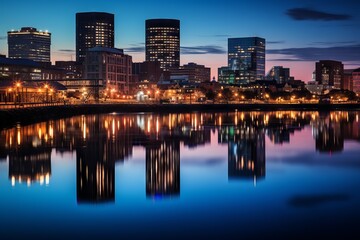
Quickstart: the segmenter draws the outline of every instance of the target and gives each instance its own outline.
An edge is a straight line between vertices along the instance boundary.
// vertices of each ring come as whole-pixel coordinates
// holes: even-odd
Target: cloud
[[[135,46],[133,47],[125,48],[124,50],[125,52],[134,53],[143,53],[145,51],[145,47],[139,46]]]
[[[352,18],[352,16],[345,14],[336,14],[324,12],[308,8],[295,8],[291,9],[288,9],[286,13],[290,17],[295,20],[301,21],[305,20],[322,21],[339,21],[348,20]]]
[[[267,59],[270,61],[315,61],[328,59],[330,60],[349,61],[353,61],[357,62],[360,61],[360,44],[355,44],[353,45],[332,46],[328,47],[313,47],[297,48],[275,49],[271,49],[267,50],[267,54],[279,54],[284,56],[283,58],[273,59]]]
[[[75,53],[75,50],[71,49],[60,49],[56,51],[59,51],[57,52],[68,53]]]
[[[302,207],[306,208],[315,207],[324,204],[332,202],[343,202],[349,200],[350,197],[344,194],[320,194],[318,195],[311,195],[295,196],[289,199],[288,204],[294,207]]]
[[[201,46],[185,47],[181,47],[181,53],[187,55],[212,54],[224,54],[227,52],[222,47],[218,46],[209,45],[207,46]]]
[[[321,42],[313,42],[308,45],[321,45],[330,46],[342,44],[357,44],[357,42],[355,41],[345,41],[329,42],[323,42],[319,41]]]
[[[7,38],[7,36],[0,36],[0,40],[6,40]]]
[[[221,38],[225,37],[223,38],[228,38],[232,37],[232,35],[222,34],[216,34],[218,35],[213,35],[213,37],[217,37]]]
[[[213,45],[207,45],[203,46],[197,46],[185,47],[181,47],[181,54],[185,54],[190,55],[195,54],[193,55],[206,54],[224,54],[227,52],[222,47]],[[129,44],[129,47],[125,48],[124,49],[125,52],[132,53],[144,53],[145,51],[145,43],[138,43],[134,44]]]
[[[286,42],[284,41],[266,41],[266,44],[283,44]]]

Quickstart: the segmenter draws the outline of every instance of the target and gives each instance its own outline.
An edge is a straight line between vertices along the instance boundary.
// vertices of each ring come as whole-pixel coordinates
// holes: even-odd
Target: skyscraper
[[[39,31],[35,28],[31,27],[24,27],[19,31],[8,31],[8,52],[9,58],[13,58],[28,59],[33,60],[39,62],[45,62],[50,63],[50,53],[51,37],[51,33],[44,31]]]
[[[114,15],[109,13],[97,12],[86,12],[82,13],[76,13],[76,58],[77,62],[82,63],[84,60],[87,50],[93,48],[97,46],[103,47],[114,48]]]
[[[248,37],[244,38],[228,38],[228,66],[230,70],[237,72],[238,76],[238,80],[245,83],[252,82],[258,80],[263,80],[265,73],[265,39],[257,37]]]
[[[160,62],[162,70],[168,71],[171,68],[175,67],[179,67],[180,63],[180,21],[173,19],[151,19],[146,21],[146,60],[151,62],[156,61]]]

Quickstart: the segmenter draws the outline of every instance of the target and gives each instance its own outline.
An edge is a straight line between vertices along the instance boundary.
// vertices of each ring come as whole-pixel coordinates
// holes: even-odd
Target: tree
[[[216,97],[216,94],[213,90],[209,89],[206,93],[205,95],[208,100],[212,100],[214,104],[214,102]]]
[[[233,95],[232,91],[228,88],[224,88],[222,91],[222,95],[224,99],[224,101],[225,99],[227,103],[232,99]]]

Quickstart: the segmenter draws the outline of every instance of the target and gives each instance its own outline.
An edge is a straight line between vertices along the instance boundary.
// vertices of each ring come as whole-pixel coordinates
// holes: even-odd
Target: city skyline
[[[123,3],[92,1],[88,1],[85,6],[81,3],[75,3],[70,1],[54,2],[50,4],[41,0],[29,2],[21,0],[14,3],[8,3],[7,10],[0,19],[7,24],[0,25],[0,54],[7,54],[7,31],[16,30],[26,26],[35,27],[40,30],[49,30],[52,34],[52,61],[59,60],[75,60],[75,13],[92,11],[115,13],[115,47],[124,49],[127,54],[133,56],[134,62],[145,61],[145,20],[155,18],[173,18],[181,20],[181,65],[190,62],[195,62],[212,68],[211,76],[217,76],[217,68],[227,64],[227,39],[233,37],[247,37],[256,36],[265,38],[267,42],[266,73],[273,66],[281,65],[290,68],[295,78],[307,81],[311,80],[311,75],[314,70],[316,61],[325,59],[343,61],[346,69],[359,67],[360,46],[358,40],[360,36],[360,32],[356,30],[360,21],[356,15],[357,7],[360,3],[352,0],[338,1],[318,1],[314,3],[310,1],[295,1],[289,2],[278,0],[267,2],[262,2],[262,8],[258,8],[259,2],[240,2],[228,0],[223,5],[219,5],[217,1],[209,1],[205,4],[199,1],[192,2],[192,7],[188,9],[187,0],[180,4],[173,1],[161,1],[151,2],[142,1],[134,3],[129,2]],[[30,18],[29,11],[34,11]],[[138,9],[139,3],[144,7]],[[255,19],[251,18],[256,13]]]

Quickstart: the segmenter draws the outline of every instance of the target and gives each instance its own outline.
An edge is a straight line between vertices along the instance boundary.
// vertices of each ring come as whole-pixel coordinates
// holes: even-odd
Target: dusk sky
[[[127,0],[64,0],[60,1],[36,0],[18,0],[10,1],[3,5],[0,16],[0,54],[7,54],[7,31],[27,26],[35,27],[39,30],[47,30],[52,33],[52,61],[61,60],[75,60],[75,12],[97,11],[115,13],[115,47],[125,49],[125,52],[133,56],[133,62],[144,61],[145,20],[153,18],[173,18],[181,20],[181,64],[192,62],[212,67],[212,76],[217,76],[217,68],[227,64],[227,37],[245,37],[256,36],[265,38],[267,42],[266,71],[276,64],[291,68],[291,73],[297,79],[309,81],[315,66],[315,61],[322,59],[339,60],[345,62],[345,68],[353,68],[360,67],[360,18],[358,14],[360,7],[360,0],[270,0],[266,1],[214,0],[201,1],[197,0],[156,0],[152,1],[144,0],[133,1]]]

